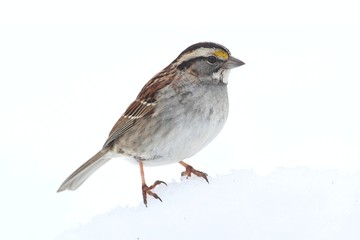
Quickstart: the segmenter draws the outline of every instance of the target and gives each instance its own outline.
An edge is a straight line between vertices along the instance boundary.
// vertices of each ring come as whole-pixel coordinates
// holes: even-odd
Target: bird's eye
[[[209,56],[207,59],[208,62],[213,64],[214,63],[218,60],[217,59],[215,56]]]

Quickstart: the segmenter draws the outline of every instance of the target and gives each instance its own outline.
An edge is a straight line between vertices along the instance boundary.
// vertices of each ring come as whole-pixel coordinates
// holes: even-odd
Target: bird
[[[138,164],[140,171],[143,202],[147,208],[147,197],[151,196],[156,199],[163,201],[153,190],[160,184],[167,184],[163,181],[158,180],[148,186],[145,180],[144,166],[155,166],[176,163],[180,163],[185,169],[180,175],[188,178],[192,175],[204,178],[208,182],[207,174],[197,170],[183,161],[199,152],[215,138],[223,128],[228,116],[229,107],[227,85],[230,70],[246,63],[232,56],[228,48],[213,42],[200,42],[190,46],[180,53],[177,58],[161,71],[149,80],[140,91],[136,98],[128,107],[112,128],[101,150],[78,168],[62,183],[57,192],[61,192],[65,190],[75,190],[92,174],[112,158],[123,157]]]

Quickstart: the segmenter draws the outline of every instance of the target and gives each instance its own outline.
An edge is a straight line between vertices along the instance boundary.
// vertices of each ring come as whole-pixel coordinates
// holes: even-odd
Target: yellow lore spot
[[[215,50],[214,55],[225,60],[227,60],[229,57],[228,53],[222,50],[218,49],[219,50]]]

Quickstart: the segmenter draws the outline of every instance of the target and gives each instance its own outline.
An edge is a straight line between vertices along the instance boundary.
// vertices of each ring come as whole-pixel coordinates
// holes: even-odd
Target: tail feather
[[[111,157],[109,153],[109,149],[103,149],[82,165],[69,176],[62,184],[56,192],[60,192],[66,190],[75,190],[91,175],[99,168],[111,159]]]

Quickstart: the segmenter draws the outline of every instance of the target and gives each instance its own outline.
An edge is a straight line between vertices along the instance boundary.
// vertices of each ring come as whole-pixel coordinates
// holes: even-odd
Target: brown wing
[[[108,138],[103,147],[104,148],[108,147],[114,140],[120,137],[130,129],[135,126],[137,121],[142,118],[149,116],[153,113],[156,106],[156,100],[157,94],[160,90],[169,85],[176,79],[175,71],[168,66],[168,67],[163,70],[152,78],[142,89],[134,102],[129,106],[125,112],[121,117],[116,123],[112,129],[110,133]]]
[[[125,112],[116,123],[111,130],[108,138],[103,147],[104,148],[108,147],[114,140],[120,137],[136,124],[137,121],[141,118],[151,115],[156,104],[152,103],[148,103],[144,101],[139,100],[135,100],[128,108]]]

